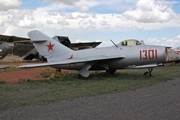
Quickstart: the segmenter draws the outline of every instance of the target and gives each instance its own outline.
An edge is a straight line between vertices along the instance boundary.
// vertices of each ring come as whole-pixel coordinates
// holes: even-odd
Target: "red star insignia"
[[[69,59],[73,59],[73,53],[69,58]]]
[[[51,42],[47,45],[48,49],[48,53],[51,49],[53,52],[53,48],[54,44],[51,44]]]

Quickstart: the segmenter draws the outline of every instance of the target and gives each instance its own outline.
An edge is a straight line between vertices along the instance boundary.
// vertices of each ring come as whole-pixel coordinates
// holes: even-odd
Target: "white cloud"
[[[159,44],[160,40],[156,38],[149,38],[146,40],[150,43],[157,44]]]
[[[144,28],[142,25],[138,24],[136,26],[135,24],[135,29],[138,30],[143,30]]]
[[[78,24],[81,29],[87,29],[85,30],[91,29],[91,30],[96,28],[96,22],[91,19],[87,20],[80,20]]]
[[[145,44],[158,45],[160,45],[170,47],[174,47],[172,48],[179,47],[180,45],[180,35],[175,36],[177,37],[170,38],[164,37],[160,39],[154,38],[148,38],[145,42]]]
[[[72,14],[73,13],[61,12],[60,15],[65,19],[75,19]]]
[[[70,25],[70,24],[67,20],[60,18],[59,18],[57,22],[58,25],[67,26],[65,25]]]
[[[49,24],[53,24],[53,21],[51,20],[47,20],[47,22],[45,23]]]
[[[4,21],[0,19],[0,25],[1,27],[4,26]]]
[[[35,28],[40,27],[43,25],[39,22],[36,22],[33,16],[30,16],[26,15],[23,19],[18,22],[17,24],[19,27],[30,28]]]
[[[165,39],[167,46],[178,47],[180,46],[180,35],[177,36],[173,38],[166,38],[166,41]]]
[[[75,29],[82,30],[80,29],[92,30],[98,31],[99,30],[116,30],[120,31],[133,30],[146,30],[159,29],[171,26],[174,26],[179,27],[176,23],[172,21],[168,23],[164,24],[160,23],[147,23],[149,24],[143,23],[138,23],[137,21],[131,20],[125,21],[121,15],[119,14],[103,14],[91,13],[71,12],[63,12],[51,11],[54,10],[50,8],[50,12],[49,13],[49,9],[41,8],[40,8],[33,11],[23,10],[10,10],[6,12],[0,12],[1,22],[1,26],[4,25],[12,25],[21,27],[26,28],[36,28],[43,27],[43,29],[47,28],[64,29]]]
[[[126,11],[121,15],[127,20],[134,20],[138,22],[148,23],[159,22],[166,22],[172,19],[172,13],[171,15],[172,11],[171,6],[167,6],[169,5],[164,1],[166,0],[139,0],[136,5],[136,9],[134,10],[130,10]]]
[[[103,20],[100,22],[100,24],[103,29],[107,29],[110,28],[110,25],[107,21]]]
[[[0,0],[0,10],[6,11],[6,10],[18,8],[22,3],[21,0]]]
[[[78,2],[76,2],[75,6],[77,7],[84,6],[88,7],[88,8],[96,6],[101,4],[101,1],[93,0],[81,0]]]
[[[46,1],[57,2],[63,3],[68,5],[72,5],[79,1],[80,0],[48,0]]]
[[[11,25],[10,25],[7,27],[6,28],[3,34],[8,35],[13,35],[13,33],[15,29],[15,27]]]
[[[179,36],[178,34],[177,39],[180,39],[180,35]]]
[[[66,9],[70,9],[74,11],[85,12],[89,12],[89,10],[90,8],[101,4],[101,2],[100,1],[92,0],[45,0],[48,1],[54,2],[48,6],[44,7],[40,9],[38,9],[42,11],[42,9],[51,10],[58,10],[62,11],[62,10],[66,11]]]
[[[83,15],[80,14],[76,16],[79,18],[89,18],[89,15],[87,14],[81,14]]]
[[[92,26],[96,26],[96,22],[90,19],[89,22],[90,25]]]
[[[89,10],[88,6],[84,5],[83,5],[79,7],[79,10],[82,12],[89,12]]]
[[[0,12],[1,21],[0,25],[1,23],[1,27],[3,25],[6,27],[10,26],[14,26],[26,28],[36,28],[42,26],[42,25],[37,19],[36,21],[33,15],[32,11],[24,10],[8,10],[7,12],[3,11],[4,12]]]
[[[47,6],[35,9],[31,11],[29,10],[19,10],[15,9],[6,11],[0,11],[0,29],[10,31],[9,28],[13,28],[10,33],[17,30],[29,31],[31,29],[38,29],[42,31],[47,31],[53,35],[59,31],[62,33],[68,33],[68,35],[72,34],[76,37],[75,31],[82,33],[87,32],[93,32],[95,33],[104,31],[113,32],[127,32],[129,33],[134,30],[154,30],[172,27],[180,27],[180,15],[174,12],[169,4],[163,0],[139,0],[135,7],[130,8],[129,6],[123,14],[116,11],[116,13],[106,13],[106,10],[103,14],[92,10],[94,6],[101,9],[103,5],[111,7],[115,4],[122,2],[121,0],[115,0],[115,3],[111,1],[105,0],[107,1],[85,0],[69,1],[68,0],[66,4],[61,1],[56,0],[52,0],[53,3]],[[160,44],[156,40],[155,38],[154,43]],[[153,39],[149,40],[153,44]],[[75,10],[77,12],[71,12]]]
[[[79,27],[82,29],[86,29],[88,25],[88,21],[86,20],[80,20],[78,23]]]

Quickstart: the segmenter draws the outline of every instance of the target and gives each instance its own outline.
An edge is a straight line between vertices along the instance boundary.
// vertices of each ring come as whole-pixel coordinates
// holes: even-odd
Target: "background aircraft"
[[[22,57],[23,60],[31,60],[35,58],[38,59],[43,59],[43,57],[39,55],[38,51],[35,49],[29,38],[27,38],[12,36],[0,35],[0,59],[4,58],[7,54],[11,54],[16,55]],[[79,49],[84,49],[93,48],[102,43],[100,42],[95,42],[77,43],[71,43],[68,37],[64,36],[54,36],[53,39],[72,49],[78,50]]]
[[[9,53],[10,49],[10,47],[7,43],[0,41],[0,59],[2,59]]]
[[[165,46],[147,45],[141,44],[143,43],[136,40],[132,42],[136,42],[131,46],[125,43],[116,44],[114,43],[113,42],[114,46],[101,48],[96,48],[79,50],[75,51],[65,46],[42,33],[39,31],[35,30],[30,32],[29,31],[28,35],[31,40],[31,41],[39,53],[41,55],[47,58],[47,63],[37,64],[19,66],[19,68],[26,68],[37,67],[50,66],[54,68],[59,69],[77,70],[79,71],[79,75],[83,77],[88,77],[89,75],[89,70],[106,70],[107,72],[114,73],[117,69],[132,68],[148,68],[149,71],[144,73],[145,76],[151,76],[151,73],[154,67],[161,65],[166,62],[168,56],[167,55],[167,50]]]
[[[179,47],[172,49],[171,47],[167,47],[168,54],[168,58],[167,63],[173,63],[171,62],[179,63],[180,61],[180,48],[179,50],[180,47]]]

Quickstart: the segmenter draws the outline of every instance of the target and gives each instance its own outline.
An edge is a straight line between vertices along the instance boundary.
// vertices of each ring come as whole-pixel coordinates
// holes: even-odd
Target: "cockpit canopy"
[[[120,44],[119,42],[118,46],[131,46],[144,45],[144,41],[139,41],[135,39],[129,39],[127,40],[123,40]]]

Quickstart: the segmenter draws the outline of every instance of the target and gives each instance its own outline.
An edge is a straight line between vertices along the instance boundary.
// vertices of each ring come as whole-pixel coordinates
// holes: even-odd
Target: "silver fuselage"
[[[105,70],[104,64],[110,69],[114,69],[112,70],[127,68],[133,66],[140,66],[144,65],[157,64],[166,62],[167,58],[167,52],[165,47],[164,46],[146,45],[141,45],[139,46],[122,46],[114,47],[116,46],[110,47],[100,48],[88,49],[70,52],[71,53],[67,53],[60,57],[57,56],[59,55],[52,56],[49,58],[49,62],[54,62],[64,60],[64,58],[69,59],[79,59],[94,56],[100,56],[119,55],[123,58],[105,60],[93,61],[88,62],[91,66],[90,70]],[[87,62],[82,62],[78,63],[72,64],[59,65],[53,66],[51,67],[63,69],[78,70],[82,69],[85,64],[87,64]],[[69,57],[72,56],[73,56],[73,58]]]

